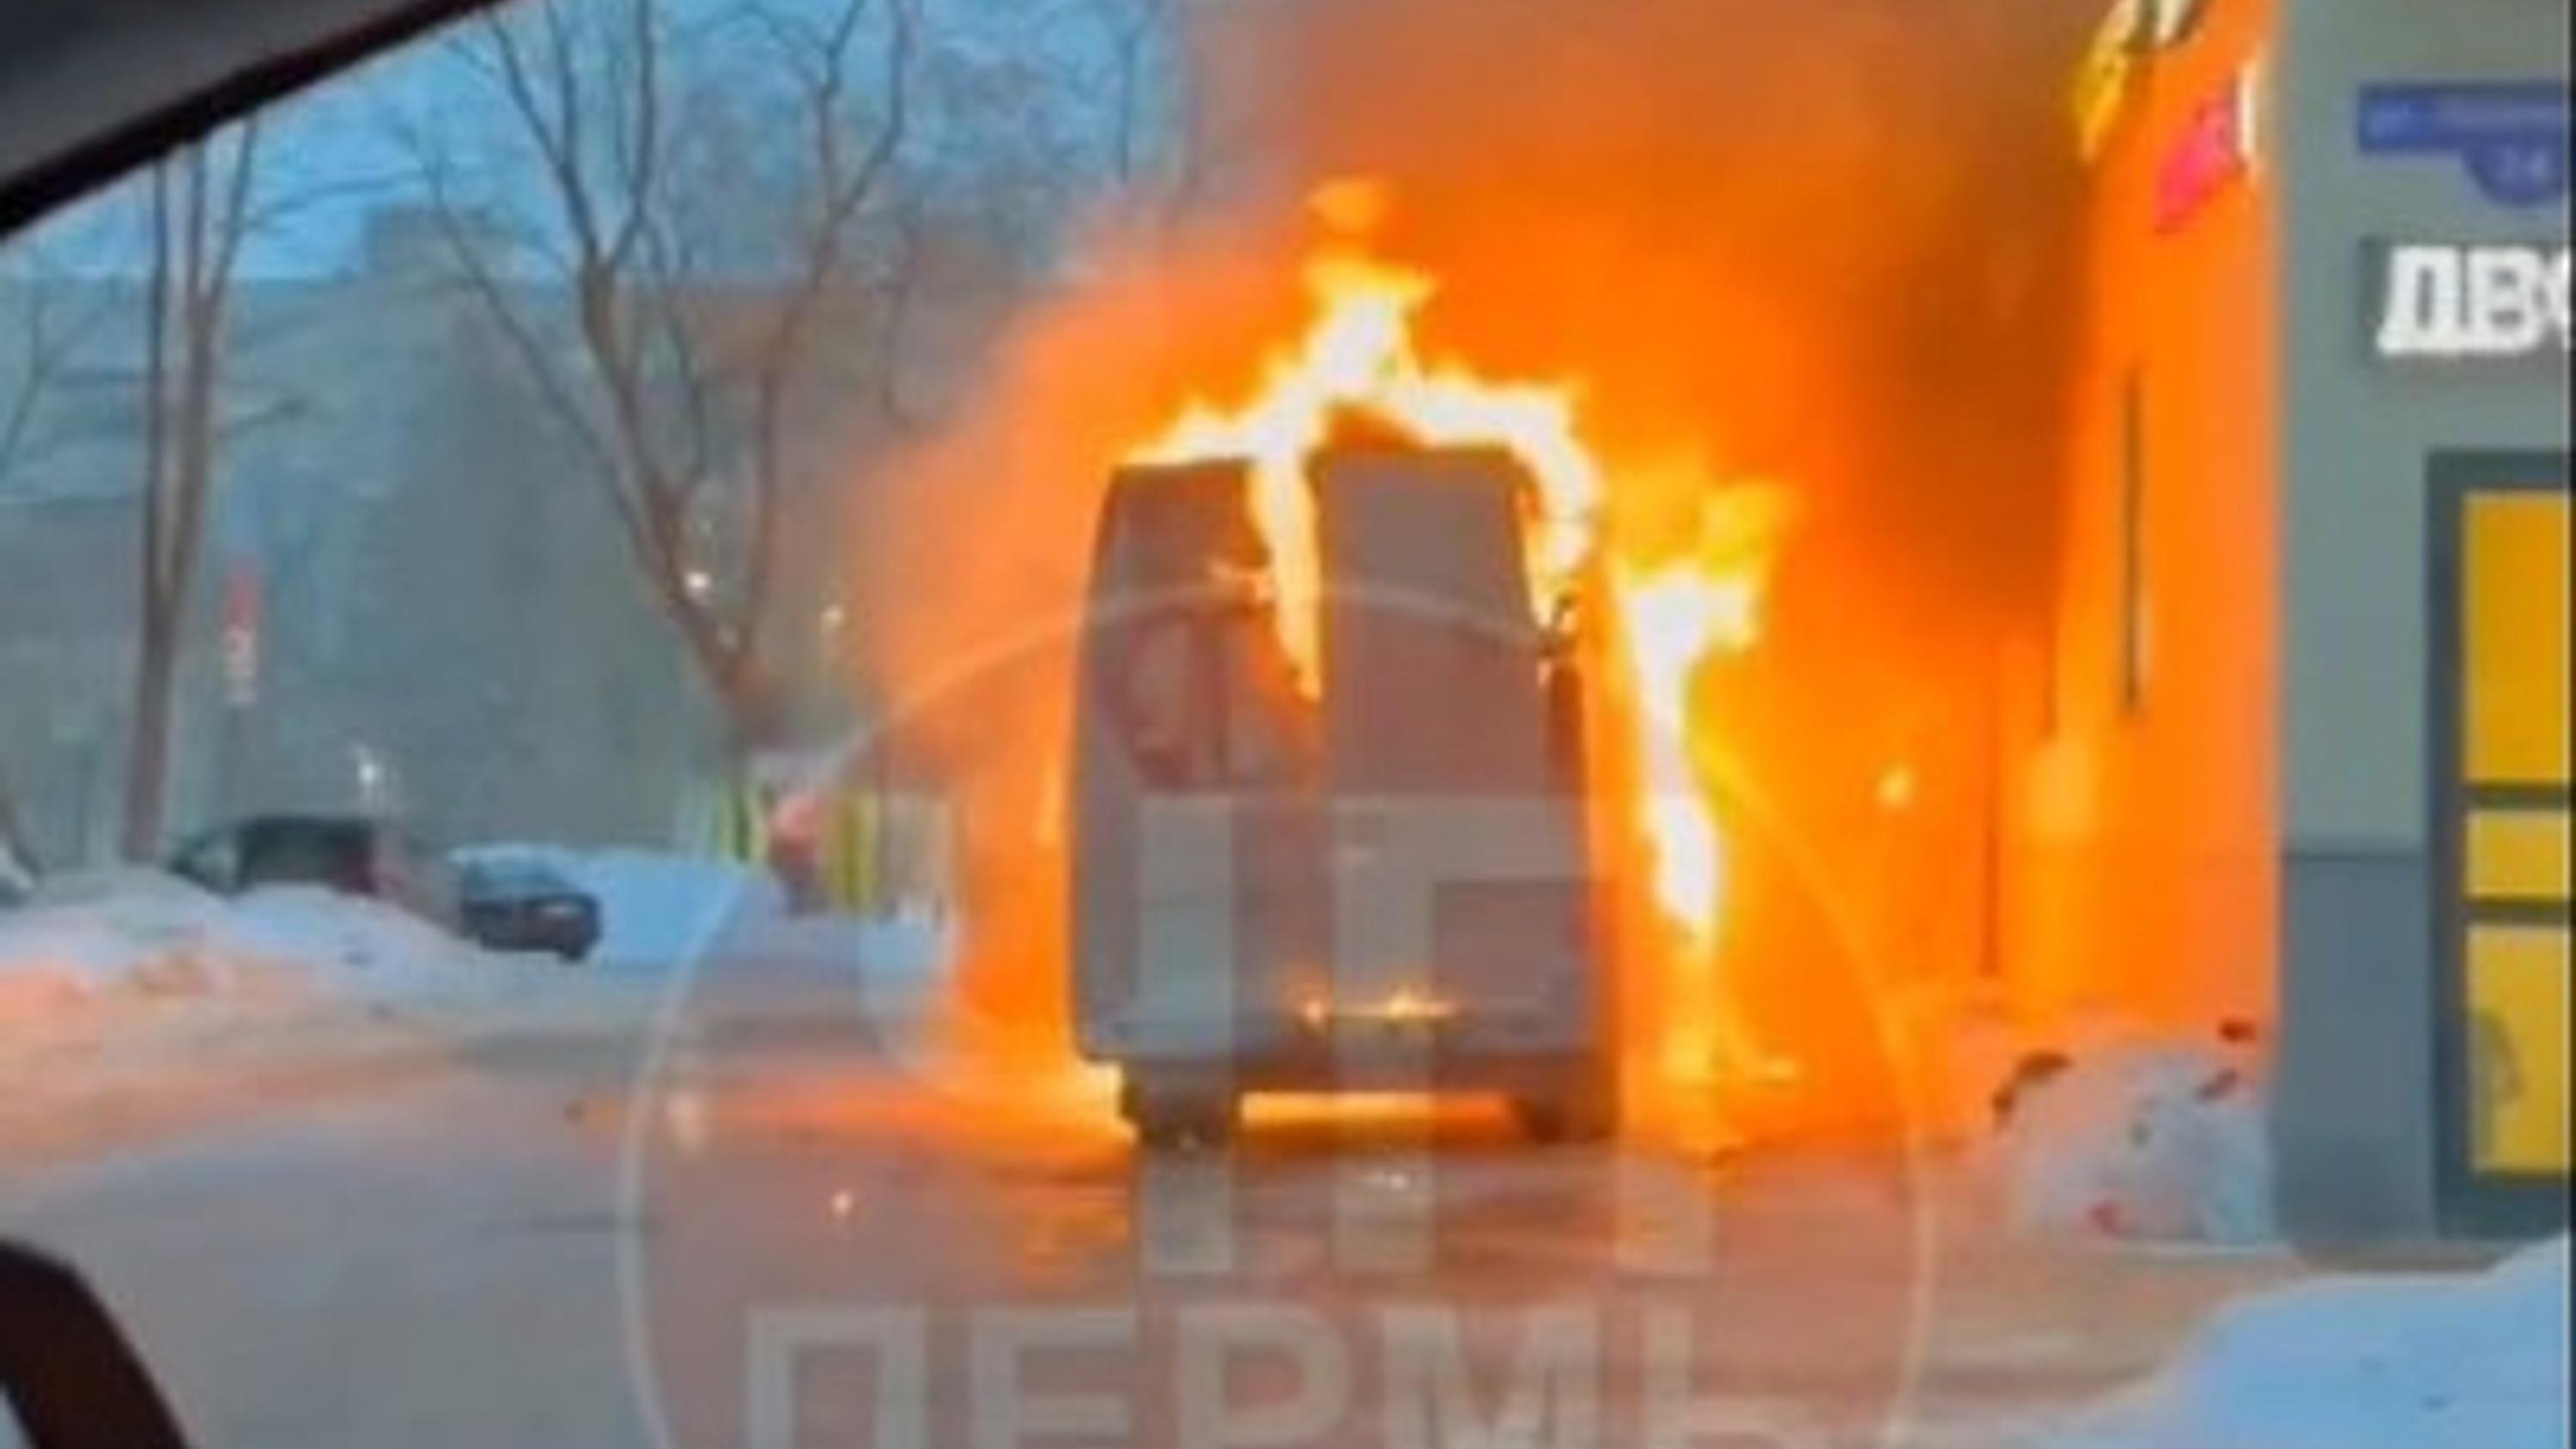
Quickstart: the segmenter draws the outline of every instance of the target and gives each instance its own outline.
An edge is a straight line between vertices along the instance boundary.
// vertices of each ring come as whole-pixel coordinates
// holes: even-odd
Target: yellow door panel
[[[2490,809],[2471,812],[2466,835],[2467,890],[2472,900],[2540,902],[2566,900],[2570,892],[2569,840],[2570,818],[2568,810],[2520,809]]]
[[[2563,492],[2495,492],[2473,495],[2467,502],[2463,539],[2465,745],[2463,764],[2471,784],[2565,784],[2570,780],[2568,569],[2568,498]]]
[[[2564,927],[2472,926],[2468,944],[2469,1102],[2472,1161],[2481,1173],[2565,1173],[2569,1170],[2568,1101],[2569,933]]]

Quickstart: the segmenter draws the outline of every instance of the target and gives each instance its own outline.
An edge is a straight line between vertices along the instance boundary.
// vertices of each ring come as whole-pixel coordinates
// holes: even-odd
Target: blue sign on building
[[[2502,206],[2527,208],[2551,205],[2568,196],[2570,88],[2563,80],[2447,83],[2393,83],[2365,86],[2360,95],[2357,142],[2366,154],[2388,157],[2431,157],[2456,160],[2484,196]]]

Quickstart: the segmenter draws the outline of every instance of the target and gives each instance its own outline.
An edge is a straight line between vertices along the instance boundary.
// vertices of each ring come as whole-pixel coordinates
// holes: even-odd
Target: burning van
[[[1583,701],[1572,608],[1533,604],[1529,562],[1533,488],[1524,468],[1496,450],[1339,446],[1316,452],[1305,468],[1314,556],[1308,569],[1287,568],[1264,542],[1250,466],[1222,461],[1129,467],[1112,482],[1097,527],[1075,710],[1072,903],[1075,1035],[1084,1055],[1122,1070],[1124,1115],[1148,1144],[1223,1140],[1247,1095],[1268,1092],[1477,1092],[1505,1096],[1532,1134],[1556,1139],[1605,1133],[1616,1118],[1613,998],[1587,838]]]

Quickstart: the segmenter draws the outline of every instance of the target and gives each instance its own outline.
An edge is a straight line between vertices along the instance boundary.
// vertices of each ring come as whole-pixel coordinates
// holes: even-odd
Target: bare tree
[[[122,848],[130,858],[143,859],[159,848],[166,812],[177,676],[223,440],[217,406],[227,354],[226,331],[234,276],[247,226],[259,140],[255,117],[223,137],[192,144],[148,173],[146,209],[148,264],[144,320],[146,328],[138,617]]]
[[[864,235],[882,211],[910,125],[920,0],[835,0],[829,7],[739,5],[691,34],[656,0],[544,0],[485,22],[461,44],[466,61],[489,83],[518,157],[533,162],[537,214],[497,226],[512,204],[465,196],[473,174],[416,129],[410,138],[457,266],[550,409],[590,459],[650,591],[725,721],[727,748],[739,754],[762,743],[781,702],[780,556],[790,491],[798,480],[794,414],[817,372],[818,332],[844,333],[867,316]],[[771,101],[761,149],[717,156],[708,149],[720,123],[727,96],[747,91]],[[572,346],[563,348],[540,309],[551,296],[569,300]]]

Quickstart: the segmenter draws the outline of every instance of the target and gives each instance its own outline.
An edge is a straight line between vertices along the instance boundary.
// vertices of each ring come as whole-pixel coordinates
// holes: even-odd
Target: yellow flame
[[[1642,800],[1640,818],[1654,856],[1653,893],[1668,918],[1695,936],[1714,927],[1724,898],[1718,824],[1690,753],[1690,684],[1704,662],[1723,644],[1751,642],[1750,582],[1739,578],[1711,578],[1681,563],[1639,575],[1619,574],[1617,586],[1636,704],[1634,728]]]
[[[1139,462],[1173,462],[1240,457],[1250,469],[1250,519],[1270,556],[1278,630],[1301,688],[1311,696],[1321,687],[1320,564],[1307,462],[1328,443],[1337,416],[1362,416],[1426,447],[1494,447],[1515,456],[1530,472],[1538,494],[1529,572],[1533,605],[1539,609],[1566,592],[1594,546],[1603,487],[1599,469],[1577,435],[1573,389],[1557,384],[1493,384],[1460,367],[1425,365],[1413,339],[1414,319],[1437,288],[1419,272],[1345,252],[1331,252],[1310,263],[1305,281],[1318,318],[1298,344],[1271,357],[1252,399],[1231,410],[1194,401],[1164,435],[1137,452]]]
[[[1687,552],[1649,568],[1614,565],[1611,574],[1634,699],[1632,726],[1641,798],[1638,812],[1653,858],[1652,888],[1661,911],[1701,949],[1711,947],[1724,904],[1724,865],[1720,824],[1693,746],[1707,730],[1691,709],[1693,684],[1709,661],[1757,643],[1767,570],[1784,514],[1782,493],[1767,487],[1702,485],[1696,538]]]

